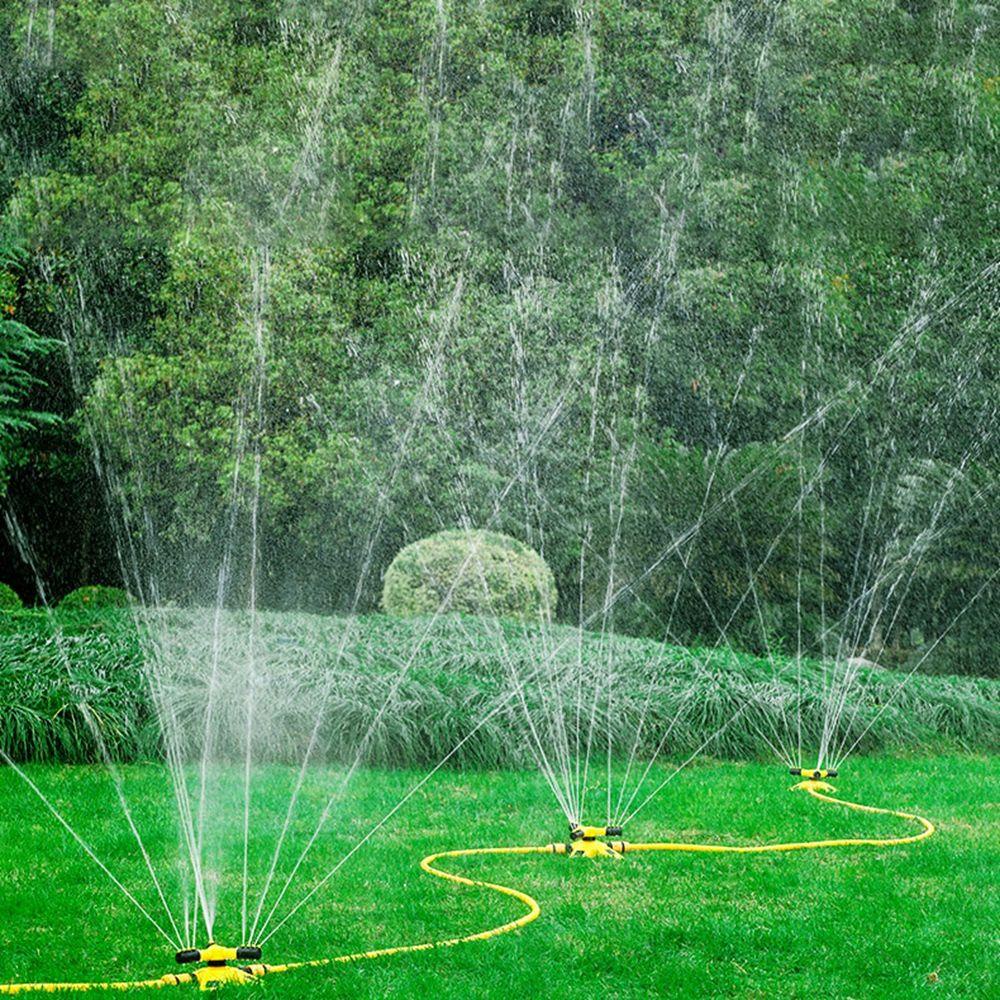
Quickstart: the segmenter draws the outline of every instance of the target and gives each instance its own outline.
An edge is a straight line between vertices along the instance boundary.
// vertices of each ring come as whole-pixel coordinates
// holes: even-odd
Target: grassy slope
[[[804,744],[817,745],[825,708],[821,667],[813,662],[769,661],[727,650],[685,649],[622,636],[601,637],[558,625],[543,632],[489,620],[445,616],[433,624],[378,615],[353,619],[297,614],[262,614],[256,656],[261,672],[282,690],[301,690],[289,719],[271,718],[273,728],[300,734],[311,729],[316,682],[337,668],[327,734],[332,745],[353,751],[403,670],[409,671],[369,748],[368,763],[419,766],[439,761],[510,689],[511,671],[523,680],[542,670],[546,686],[581,662],[599,679],[614,671],[614,715],[627,752],[648,702],[639,753],[651,753],[681,706],[684,710],[664,749],[679,756],[700,747],[707,734],[721,732],[709,752],[734,759],[771,753],[759,733],[787,732],[801,705]],[[147,759],[156,753],[159,730],[151,714],[141,670],[145,650],[127,613],[115,610],[48,617],[38,610],[0,616],[0,747],[16,759],[84,762],[99,759],[76,705],[84,694],[120,760]],[[852,729],[843,733],[846,746],[875,718],[861,749],[930,747],[995,751],[1000,745],[1000,683],[992,680],[913,675],[899,691],[902,675],[877,669],[858,675],[864,690],[848,697]],[[184,701],[200,709],[204,669],[212,660],[212,612],[173,611],[154,619],[153,637],[171,663],[193,663]],[[462,748],[465,763],[496,768],[525,763],[509,734],[524,723],[497,715]],[[237,668],[246,662],[247,617],[233,614],[224,617],[223,643]],[[528,680],[527,698],[536,697],[537,683]],[[562,650],[553,666],[548,659],[556,646]],[[194,733],[203,728],[193,715]],[[843,677],[842,665],[830,677]]]
[[[993,953],[1000,909],[995,880],[999,866],[997,757],[858,758],[838,784],[844,797],[921,812],[939,823],[939,834],[924,843],[898,848],[854,848],[760,857],[634,856],[619,864],[576,863],[553,857],[452,861],[451,868],[522,888],[538,897],[544,915],[518,934],[452,949],[272,978],[262,985],[263,995],[278,997],[420,996],[449,998],[526,996],[693,997],[986,997],[1000,989]],[[433,850],[461,846],[544,842],[561,834],[561,819],[533,773],[442,774],[347,865],[331,885],[270,943],[270,960],[331,954],[474,931],[521,913],[519,906],[493,895],[432,880],[417,869],[419,858]],[[158,974],[171,969],[165,946],[57,827],[13,774],[0,769],[0,979]],[[732,842],[909,833],[907,823],[838,809],[786,791],[790,779],[774,766],[705,764],[684,770],[627,832],[632,840],[660,837]],[[31,771],[130,886],[149,886],[104,776],[91,769],[34,767]],[[404,772],[364,772],[356,778],[348,811],[318,844],[316,863],[295,892],[302,892],[414,779]],[[156,768],[134,768],[128,772],[127,788],[155,856],[167,857],[176,842],[160,811],[166,789]],[[287,775],[272,770],[258,782],[254,826],[263,858],[277,825]],[[227,887],[220,912],[238,914],[238,886]],[[319,774],[307,792],[313,804],[323,796]],[[232,870],[238,871],[239,847],[233,844]]]

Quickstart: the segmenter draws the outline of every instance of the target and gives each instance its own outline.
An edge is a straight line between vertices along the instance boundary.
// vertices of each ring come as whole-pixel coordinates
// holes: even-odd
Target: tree
[[[14,318],[17,308],[17,272],[23,261],[23,254],[11,243],[0,242],[0,495],[5,491],[12,468],[29,460],[29,453],[24,450],[25,434],[43,425],[53,423],[56,418],[51,414],[32,410],[27,402],[30,391],[40,381],[30,373],[31,361],[55,348],[55,342],[38,335]]]

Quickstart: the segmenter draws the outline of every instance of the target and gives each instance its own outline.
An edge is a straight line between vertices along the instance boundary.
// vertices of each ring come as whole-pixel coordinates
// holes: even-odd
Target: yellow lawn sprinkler
[[[256,962],[260,960],[262,952],[260,947],[246,946],[235,948],[227,948],[212,942],[204,949],[185,949],[176,953],[177,964],[205,963],[203,967],[182,976],[169,977],[181,982],[196,981],[203,992],[224,985],[242,985],[250,982],[267,971],[266,966],[236,966],[228,963],[235,962]]]
[[[839,775],[837,769],[828,769],[792,767],[790,771],[791,776],[802,777],[802,781],[792,786],[792,790],[809,790],[832,791],[835,789],[824,780],[828,778],[835,778]]]
[[[790,768],[790,774],[793,776],[799,776],[808,780],[823,780],[827,778],[836,778],[839,772],[835,769],[826,769]]]
[[[564,848],[558,853],[564,853],[571,857],[581,857],[593,859],[610,856],[620,860],[624,847],[624,842],[611,843],[601,838],[621,836],[623,828],[616,826],[605,826],[601,827],[585,826],[577,822],[570,822],[570,843],[563,845],[553,845]]]

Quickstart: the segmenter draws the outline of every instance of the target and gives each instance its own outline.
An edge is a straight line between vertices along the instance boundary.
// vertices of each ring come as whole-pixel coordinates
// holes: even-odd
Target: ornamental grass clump
[[[260,611],[254,640],[258,671],[280,695],[269,706],[275,743],[261,750],[260,760],[301,760],[301,739],[322,715],[315,760],[351,764],[362,747],[363,762],[370,766],[433,767],[447,755],[454,766],[496,768],[530,765],[526,740],[510,738],[524,728],[523,706],[510,700],[510,674],[523,679],[526,709],[535,714],[552,710],[537,701],[551,686],[537,682],[539,668],[549,677],[602,676],[614,665],[615,757],[647,760],[655,753],[682,761],[697,751],[740,762],[771,753],[766,736],[800,714],[804,745],[815,746],[823,729],[830,664],[776,657],[772,661],[727,649],[678,647],[651,640],[486,617],[444,615],[433,621],[377,615],[344,617]],[[148,610],[139,625],[126,608],[67,612],[30,609],[0,615],[0,749],[16,761],[102,763],[106,751],[118,762],[163,759],[163,734],[148,682],[151,671],[169,685],[177,732],[192,734],[193,746],[203,739],[205,695],[214,645],[243,662],[249,626],[246,612],[196,608]],[[1000,682],[984,678],[912,675],[873,666],[860,671],[849,697],[851,718],[843,731],[848,745],[863,734],[857,751],[993,751],[1000,740]],[[575,696],[564,698],[562,728],[585,739],[590,719],[578,717]],[[85,714],[102,735],[102,749]]]

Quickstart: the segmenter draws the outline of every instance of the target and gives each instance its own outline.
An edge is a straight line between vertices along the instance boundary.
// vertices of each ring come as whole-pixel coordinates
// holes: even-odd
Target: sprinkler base
[[[225,985],[246,985],[254,981],[256,977],[245,969],[227,965],[225,966],[209,966],[196,970],[193,974],[195,979],[198,983],[200,991],[209,991]]]
[[[617,845],[608,842],[597,840],[582,840],[566,845],[568,856],[572,858],[585,858],[594,859],[610,857],[621,861],[622,852]]]
[[[836,791],[835,787],[824,781],[808,779],[790,786],[790,790],[816,791],[825,792],[832,792]]]

